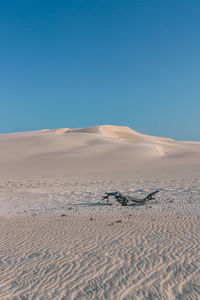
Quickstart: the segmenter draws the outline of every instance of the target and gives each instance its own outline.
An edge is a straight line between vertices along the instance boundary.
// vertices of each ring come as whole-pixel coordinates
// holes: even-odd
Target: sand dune
[[[200,254],[199,231],[200,209],[200,142],[179,142],[171,139],[151,136],[138,133],[127,127],[105,125],[79,129],[56,129],[0,135],[0,299],[79,300],[161,300],[200,300]],[[137,204],[124,207],[120,206],[111,198],[109,204],[100,199],[104,193],[117,190],[141,199],[150,192],[159,190],[156,199],[144,205]]]
[[[153,166],[174,165],[174,157],[177,163],[186,164],[197,164],[200,160],[200,143],[179,142],[166,138],[154,137],[138,133],[127,127],[119,126],[104,125],[80,129],[67,129],[45,130],[29,132],[0,135],[0,164],[1,170],[0,177],[7,178],[21,177],[55,176],[91,172],[116,171]]]

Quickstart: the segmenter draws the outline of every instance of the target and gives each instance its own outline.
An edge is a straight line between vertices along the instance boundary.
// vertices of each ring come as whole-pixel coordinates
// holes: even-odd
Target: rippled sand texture
[[[1,182],[1,189],[4,195],[1,202],[4,212],[0,219],[1,262],[0,299],[7,299],[178,299],[200,299],[200,252],[199,241],[200,203],[199,199],[200,191],[200,180],[194,177],[178,180],[157,179],[149,180],[135,179],[131,176],[123,180],[115,178],[111,180],[80,179],[79,184],[75,181],[55,180],[53,185],[53,180]],[[100,197],[105,189],[113,190],[115,186],[132,194],[143,195],[159,186],[160,192],[157,199],[146,205],[135,205],[127,207],[120,207],[111,199],[112,205],[99,203]],[[5,204],[11,202],[10,206]]]

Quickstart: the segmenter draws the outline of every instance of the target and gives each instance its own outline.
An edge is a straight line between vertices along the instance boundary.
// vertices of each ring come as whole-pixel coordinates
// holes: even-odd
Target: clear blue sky
[[[7,0],[0,3],[0,133],[63,127],[84,127],[102,124],[126,125],[138,131],[149,134],[189,140],[200,140],[200,0],[186,0],[147,1],[132,0],[62,0]]]

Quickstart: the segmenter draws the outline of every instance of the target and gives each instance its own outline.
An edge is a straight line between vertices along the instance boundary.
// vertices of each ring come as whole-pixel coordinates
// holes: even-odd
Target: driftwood
[[[116,191],[118,192],[105,193],[105,196],[102,197],[103,200],[107,199],[107,203],[110,201],[108,200],[110,196],[114,196],[117,201],[118,202],[123,206],[127,206],[128,204],[128,202],[134,202],[139,204],[143,204],[149,202],[149,200],[151,200],[155,199],[155,194],[156,194],[160,191],[156,191],[149,194],[145,197],[141,199],[135,197],[123,195],[120,192]]]

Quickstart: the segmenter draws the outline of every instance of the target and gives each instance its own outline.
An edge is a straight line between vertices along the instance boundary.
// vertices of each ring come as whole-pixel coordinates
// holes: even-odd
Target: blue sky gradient
[[[49,0],[22,1],[8,0],[0,2],[0,122],[0,133],[63,127],[85,127],[102,124],[124,125],[129,126],[137,131],[148,134],[188,140],[200,140],[200,1],[169,0],[165,1],[92,0],[55,1]]]

